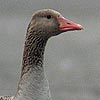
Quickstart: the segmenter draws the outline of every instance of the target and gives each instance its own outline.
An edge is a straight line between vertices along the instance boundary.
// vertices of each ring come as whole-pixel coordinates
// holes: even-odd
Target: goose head
[[[32,17],[32,19],[29,25],[28,31],[33,31],[34,34],[39,35],[42,37],[44,37],[48,38],[52,36],[55,36],[63,32],[71,31],[76,30],[80,30],[84,28],[82,26],[67,19],[62,16],[59,12],[49,9],[43,9],[45,10],[40,10],[34,13]]]

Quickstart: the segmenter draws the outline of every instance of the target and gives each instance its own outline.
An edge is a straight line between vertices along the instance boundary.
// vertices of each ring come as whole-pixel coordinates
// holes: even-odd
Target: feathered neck
[[[51,97],[49,89],[49,85],[45,75],[45,72],[43,66],[43,58],[45,46],[48,39],[43,38],[42,36],[37,33],[38,32],[42,32],[43,31],[35,31],[31,30],[33,31],[28,30],[26,35],[26,39],[25,42],[23,55],[22,66],[21,77],[18,85],[18,89],[15,97],[14,100],[51,100]]]
[[[28,72],[26,72],[27,66],[33,66],[31,65],[38,66],[41,68],[43,67],[43,59],[45,47],[47,40],[46,40],[40,36],[34,35],[32,34],[34,33],[30,33],[30,35],[29,33],[27,37],[26,35],[26,39],[24,47],[23,57],[22,64],[22,68],[21,77],[26,73]],[[34,69],[36,68],[34,67],[33,67]],[[36,69],[37,71],[37,68]],[[39,71],[39,68],[38,69]]]

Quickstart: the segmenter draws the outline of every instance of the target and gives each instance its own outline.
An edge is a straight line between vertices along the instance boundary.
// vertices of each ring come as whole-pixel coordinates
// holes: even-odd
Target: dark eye
[[[46,19],[51,19],[52,16],[50,15],[45,16],[48,18]]]

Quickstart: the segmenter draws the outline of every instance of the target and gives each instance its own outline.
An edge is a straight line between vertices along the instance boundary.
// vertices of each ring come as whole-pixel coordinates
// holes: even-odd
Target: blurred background
[[[46,8],[50,8],[59,11],[66,18],[67,18],[84,26],[84,30],[64,33],[56,37],[51,38],[48,42],[46,47],[45,58],[45,66],[47,75],[50,83],[50,87],[53,100],[100,100],[100,1],[98,0],[44,0],[0,0],[0,95],[13,95],[16,93],[17,85],[19,80],[20,74],[23,45],[25,37],[27,26],[31,18],[31,15],[37,10]]]

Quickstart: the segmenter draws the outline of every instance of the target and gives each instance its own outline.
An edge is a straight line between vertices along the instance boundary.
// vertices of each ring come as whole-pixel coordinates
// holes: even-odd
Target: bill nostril
[[[72,24],[68,22],[67,24],[71,25],[69,24]]]

